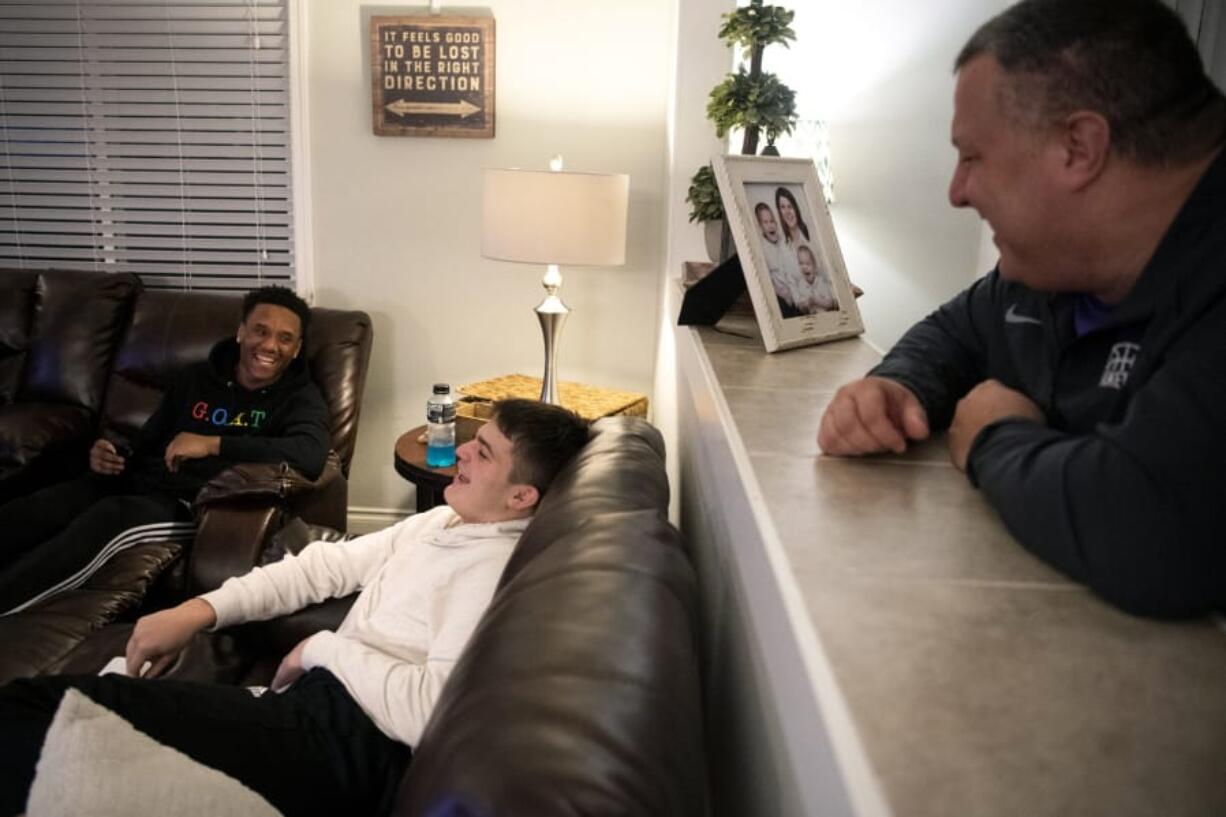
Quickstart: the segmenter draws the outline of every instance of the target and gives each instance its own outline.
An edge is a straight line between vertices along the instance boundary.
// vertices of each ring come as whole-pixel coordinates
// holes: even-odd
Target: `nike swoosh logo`
[[[1011,304],[1005,315],[1005,322],[1011,324],[1029,324],[1042,325],[1042,321],[1037,318],[1030,316],[1018,314],[1016,310],[1016,304]]]

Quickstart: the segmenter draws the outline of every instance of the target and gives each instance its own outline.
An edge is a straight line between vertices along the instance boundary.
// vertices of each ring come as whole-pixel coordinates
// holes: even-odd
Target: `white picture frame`
[[[808,159],[727,155],[716,157],[713,164],[727,219],[767,353],[859,335],[865,331],[813,161]]]

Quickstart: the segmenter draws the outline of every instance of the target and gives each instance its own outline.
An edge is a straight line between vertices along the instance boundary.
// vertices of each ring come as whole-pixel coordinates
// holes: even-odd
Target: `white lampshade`
[[[487,169],[484,177],[482,255],[492,259],[562,265],[619,265],[625,262],[626,229],[629,176],[622,174],[596,174],[567,172]]]

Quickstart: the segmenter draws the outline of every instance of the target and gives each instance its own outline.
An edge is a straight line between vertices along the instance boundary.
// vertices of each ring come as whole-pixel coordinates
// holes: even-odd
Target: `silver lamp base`
[[[556,367],[558,340],[567,317],[570,311],[566,306],[555,294],[550,293],[535,309],[542,332],[545,355],[544,371],[542,381],[541,402],[557,405],[561,405],[557,388]]]

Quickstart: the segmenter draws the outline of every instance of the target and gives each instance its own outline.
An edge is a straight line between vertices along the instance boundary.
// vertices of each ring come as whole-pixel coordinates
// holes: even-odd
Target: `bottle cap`
[[[449,393],[450,389],[449,384],[445,383],[437,383],[433,385],[433,394],[445,394]]]

